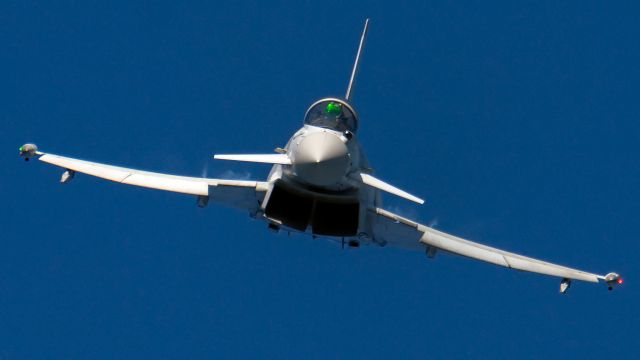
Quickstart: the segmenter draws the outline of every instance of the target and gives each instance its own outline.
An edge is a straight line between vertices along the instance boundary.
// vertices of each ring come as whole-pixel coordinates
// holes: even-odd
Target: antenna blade
[[[370,19],[366,19],[363,32],[361,36],[359,45],[353,69],[351,75],[346,94],[345,99],[350,102],[352,97],[352,92],[355,80],[355,77],[357,73],[360,61],[361,55],[368,30],[369,20]]]

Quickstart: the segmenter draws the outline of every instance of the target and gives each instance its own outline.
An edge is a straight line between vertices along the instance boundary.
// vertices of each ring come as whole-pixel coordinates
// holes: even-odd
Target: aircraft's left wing
[[[386,243],[407,248],[426,250],[428,256],[433,257],[440,250],[487,262],[504,267],[558,277],[564,279],[561,283],[561,292],[565,292],[569,286],[571,279],[593,282],[605,281],[611,290],[613,286],[622,283],[622,279],[617,273],[610,273],[606,275],[599,275],[520,255],[467,240],[442,232],[410,220],[382,209],[377,208],[369,211],[369,218],[372,228],[374,240],[379,243]]]
[[[38,156],[40,161],[61,167],[66,170],[62,175],[61,182],[69,182],[78,172],[119,183],[173,192],[198,196],[198,206],[205,206],[209,200],[240,209],[255,213],[258,209],[268,188],[268,182],[237,180],[230,180],[179,176],[145,171],[109,165],[50,154],[40,152],[25,145],[27,148],[21,146],[21,154],[27,159]]]

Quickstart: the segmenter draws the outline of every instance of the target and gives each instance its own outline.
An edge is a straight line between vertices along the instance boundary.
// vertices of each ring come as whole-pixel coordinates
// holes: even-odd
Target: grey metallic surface
[[[337,183],[341,181],[347,172],[350,160],[347,147],[343,141],[332,132],[322,131],[309,133],[302,139],[291,155],[294,173],[304,181],[310,184],[318,186],[325,186]]]

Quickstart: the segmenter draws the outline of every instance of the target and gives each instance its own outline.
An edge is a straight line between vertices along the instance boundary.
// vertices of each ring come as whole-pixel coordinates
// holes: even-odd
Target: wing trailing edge
[[[623,281],[620,275],[612,272],[605,275],[596,274],[541,260],[517,254],[454,236],[432,228],[379,208],[369,210],[373,214],[374,230],[374,237],[389,244],[412,249],[425,249],[429,257],[433,257],[438,250],[478,260],[508,268],[562,278],[560,292],[565,293],[570,284],[571,280],[579,280],[589,282],[606,282],[610,291],[615,286],[621,285]]]
[[[65,169],[61,179],[61,183],[67,183],[71,181],[76,173],[81,173],[123,184],[153,189],[198,196],[198,206],[204,207],[210,199],[214,202],[247,211],[251,214],[255,214],[269,187],[268,182],[243,180],[232,180],[192,177],[167,174],[145,171],[93,162],[34,151],[32,154],[22,154],[32,157],[38,156],[40,161]]]

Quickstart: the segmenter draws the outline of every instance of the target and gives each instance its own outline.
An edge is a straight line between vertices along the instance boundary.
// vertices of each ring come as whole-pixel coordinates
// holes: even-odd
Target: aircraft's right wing
[[[21,148],[21,155],[27,159],[38,156],[40,161],[61,167],[66,170],[62,175],[61,182],[65,183],[71,180],[77,172],[124,184],[198,196],[198,206],[206,206],[209,200],[240,209],[255,215],[270,185],[266,182],[239,180],[230,180],[192,177],[171,175],[109,165],[40,152],[35,145],[27,144]]]
[[[433,257],[438,250],[460,255],[509,268],[543,274],[562,278],[561,292],[565,292],[569,286],[571,279],[593,282],[605,281],[610,289],[615,285],[622,283],[622,279],[617,273],[610,273],[606,275],[599,275],[543,261],[509,252],[467,240],[442,232],[410,220],[382,209],[376,208],[369,212],[375,242],[381,242],[408,248],[426,250],[428,256]]]

